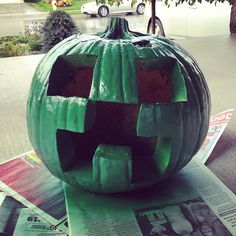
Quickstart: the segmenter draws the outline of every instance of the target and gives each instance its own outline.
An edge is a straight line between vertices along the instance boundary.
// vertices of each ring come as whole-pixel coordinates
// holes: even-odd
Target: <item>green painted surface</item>
[[[64,181],[76,187],[98,192],[116,192],[127,191],[151,185],[178,171],[189,162],[204,140],[208,129],[210,109],[210,95],[203,75],[194,59],[183,49],[167,38],[133,32],[129,30],[127,20],[113,17],[105,32],[93,35],[82,34],[69,37],[57,45],[48,52],[38,66],[35,72],[30,89],[27,108],[27,120],[29,136],[33,146],[42,160],[53,174]],[[138,81],[140,70],[149,71],[158,71],[164,68],[169,74],[168,80],[170,85],[171,97],[169,102],[140,103],[139,95],[140,87]],[[88,92],[84,93],[88,87],[83,79],[84,74],[81,70],[91,73],[91,85]],[[107,141],[96,144],[97,137]],[[67,93],[74,86],[72,95]],[[119,123],[112,125],[113,120]],[[74,78],[78,74],[78,82]],[[117,121],[120,116],[121,120]]]
[[[93,181],[97,183],[104,192],[110,192],[119,190],[120,191],[124,191],[128,188],[131,181],[132,173],[132,155],[131,151],[129,147],[121,146],[99,145],[94,154],[93,159]]]
[[[157,144],[155,154],[156,159],[155,160],[156,165],[159,170],[161,175],[163,175],[165,172],[167,168],[170,161],[171,155],[171,139],[166,137],[161,137],[163,138],[159,138]]]

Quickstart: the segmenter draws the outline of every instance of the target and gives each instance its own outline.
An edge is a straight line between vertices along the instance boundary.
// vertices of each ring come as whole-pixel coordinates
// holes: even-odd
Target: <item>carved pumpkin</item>
[[[194,59],[183,49],[167,38],[133,32],[129,31],[127,20],[118,18],[112,18],[105,32],[92,35],[83,34],[71,36],[54,47],[43,59],[38,66],[34,75],[29,95],[27,117],[29,136],[33,146],[39,156],[53,174],[64,181],[76,187],[96,192],[123,192],[151,185],[175,173],[187,164],[196,153],[203,142],[208,129],[210,103],[209,92],[203,75]]]

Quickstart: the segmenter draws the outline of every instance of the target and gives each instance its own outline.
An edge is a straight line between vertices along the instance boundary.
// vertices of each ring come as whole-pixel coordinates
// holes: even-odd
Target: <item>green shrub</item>
[[[24,44],[28,42],[28,39],[26,35],[19,35],[17,36],[13,36],[12,39],[13,42],[16,43]]]
[[[12,41],[8,41],[10,42],[4,42],[0,44],[0,53],[1,57],[6,57],[19,56],[26,55],[29,51],[29,46],[24,44],[23,45],[19,44],[16,44]]]
[[[36,40],[33,40],[29,41],[28,46],[29,44],[30,51],[39,51],[39,53],[42,49],[42,41],[40,40],[34,39]]]
[[[22,34],[14,36],[8,36],[0,37],[0,57],[4,57],[19,56],[25,55],[34,54],[41,51],[42,49],[42,23],[34,22],[29,25],[25,25],[25,34]]]
[[[43,23],[39,22],[33,22],[30,24],[25,25],[25,30],[24,32],[26,36],[29,36],[33,35],[37,37],[39,39],[43,38],[42,37],[43,29],[42,30],[43,26]]]
[[[63,11],[52,11],[47,18],[43,27],[43,50],[44,52],[48,52],[51,48],[64,39],[74,34],[78,33],[78,30],[73,20],[69,14]]]
[[[30,48],[30,51],[41,51],[42,49],[42,38],[43,32],[42,27],[43,29],[43,24],[38,22],[32,22],[32,24],[30,25],[26,25],[25,28],[25,35],[27,38],[27,42]]]

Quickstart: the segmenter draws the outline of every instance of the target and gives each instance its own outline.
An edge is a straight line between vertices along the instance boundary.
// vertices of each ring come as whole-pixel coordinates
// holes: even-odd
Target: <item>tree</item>
[[[230,25],[229,25],[231,34],[235,34],[236,32],[236,0],[205,0],[208,2],[212,4],[217,4],[218,2],[222,3],[226,1],[227,3],[228,1],[231,6]],[[151,4],[151,9],[152,29],[152,33],[155,34],[155,25],[156,7],[156,1],[158,0],[142,0],[145,2],[150,2]],[[170,5],[171,2],[175,2],[176,6],[177,6],[185,2],[186,2],[190,5],[192,5],[197,2],[201,3],[203,1],[201,0],[175,0],[177,1],[171,0],[161,0],[159,1],[164,1],[167,6]],[[96,0],[98,4],[99,3],[103,3],[107,2],[111,5],[116,4],[120,5],[122,2],[122,0]],[[134,4],[136,1],[137,0],[132,0],[131,4]]]

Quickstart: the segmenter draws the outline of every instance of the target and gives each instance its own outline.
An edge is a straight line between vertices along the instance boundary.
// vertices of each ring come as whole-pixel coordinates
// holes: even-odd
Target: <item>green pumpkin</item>
[[[130,31],[126,19],[112,18],[105,32],[91,35],[82,34],[71,36],[57,45],[47,53],[38,66],[33,78],[28,100],[27,111],[27,120],[29,137],[36,152],[52,174],[71,185],[91,191],[98,192],[122,192],[149,186],[174,174],[187,164],[199,149],[207,133],[209,121],[210,99],[209,92],[203,75],[196,62],[185,50],[169,39]]]

